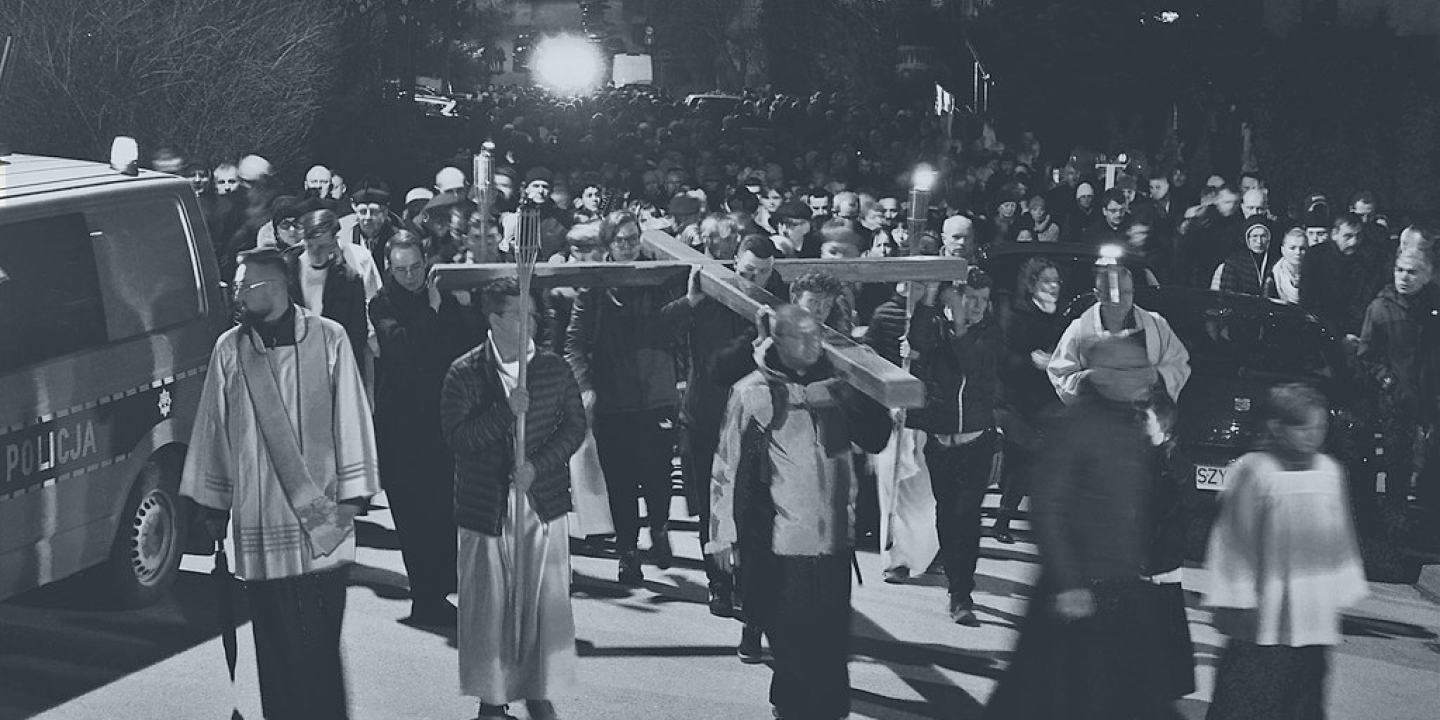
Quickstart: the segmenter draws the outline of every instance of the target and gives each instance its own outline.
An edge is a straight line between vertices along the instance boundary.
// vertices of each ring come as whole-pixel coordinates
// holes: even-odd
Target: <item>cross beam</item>
[[[778,259],[774,267],[788,282],[811,272],[825,272],[844,282],[929,282],[963,280],[968,266],[962,258],[906,257],[902,258],[813,259]],[[670,260],[629,263],[585,262],[555,264],[536,264],[532,282],[539,287],[655,286],[674,281],[689,274],[690,263]],[[489,263],[485,264],[437,264],[434,269],[440,290],[468,290],[500,277],[517,277],[514,263]],[[728,265],[701,255],[705,264]]]
[[[681,262],[648,262],[626,263],[596,262],[577,262],[573,263],[540,263],[535,266],[531,284],[537,287],[607,287],[664,285],[669,282],[683,282],[690,272],[691,264]],[[437,264],[432,268],[439,290],[472,290],[492,280],[506,277],[517,278],[517,269],[515,263],[458,264]]]
[[[787,281],[812,272],[825,272],[844,282],[899,282],[903,281],[924,282],[964,281],[969,266],[963,258],[921,257],[866,258],[844,259],[778,259],[774,266]]]
[[[889,408],[917,408],[924,406],[925,396],[924,386],[919,380],[882,358],[872,350],[829,328],[822,326],[825,351],[840,378]],[[783,303],[756,285],[743,280],[736,273],[661,231],[648,231],[642,234],[642,240],[656,257],[702,266],[699,279],[702,292],[744,317],[756,319],[762,307],[774,307]]]

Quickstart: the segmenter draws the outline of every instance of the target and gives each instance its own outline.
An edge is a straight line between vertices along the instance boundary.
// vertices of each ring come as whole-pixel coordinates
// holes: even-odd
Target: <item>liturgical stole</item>
[[[247,332],[237,335],[239,368],[254,409],[267,452],[288,502],[310,540],[315,557],[328,556],[343,542],[349,531],[338,524],[337,515],[333,421],[333,396],[325,348],[316,318],[304,315],[295,347],[299,391],[295,400],[299,407],[300,426],[297,431],[287,414],[270,353],[261,351]]]

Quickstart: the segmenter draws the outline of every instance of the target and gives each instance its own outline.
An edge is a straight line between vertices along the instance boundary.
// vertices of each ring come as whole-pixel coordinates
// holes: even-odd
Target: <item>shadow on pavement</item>
[[[1000,670],[994,661],[1008,657],[1009,653],[965,654],[936,645],[917,646],[901,642],[863,614],[855,612],[852,617],[852,655],[865,655],[887,665],[906,665],[908,670],[897,674],[915,692],[924,698],[923,702],[904,701],[852,689],[852,697],[863,702],[885,708],[900,709],[935,718],[972,718],[980,716],[981,703],[967,692],[950,681],[937,667],[943,667],[984,677],[997,677]],[[929,709],[925,712],[910,710],[911,706]]]
[[[937,686],[932,688],[923,701],[897,699],[858,689],[851,689],[852,714],[876,717],[893,717],[894,712],[902,712],[921,717],[940,718],[947,720],[973,720],[980,717],[983,711],[983,706],[962,689],[952,686]],[[933,684],[921,681],[912,684],[912,686]],[[941,698],[939,704],[932,698]]]
[[[1385,639],[1404,638],[1430,640],[1438,638],[1436,633],[1422,627],[1406,623],[1346,614],[1342,619],[1342,633],[1348,636],[1380,638]]]
[[[0,606],[0,718],[26,718],[54,707],[218,637],[216,582],[207,573],[181,572],[168,596],[153,606],[137,610],[98,609],[95,594],[83,575],[26,593]],[[249,622],[248,611],[239,583],[231,583],[238,625]],[[225,673],[225,659],[217,644],[214,660],[215,672]]]
[[[851,644],[853,655],[869,657],[884,664],[942,668],[954,672],[997,680],[1003,672],[1004,663],[1010,656],[1011,652],[962,652],[953,647],[936,644],[907,644],[894,640],[881,640],[869,637],[854,637]]]
[[[387,528],[374,522],[357,519],[355,523],[357,546],[385,550],[401,550],[399,536],[393,529]]]
[[[726,657],[735,655],[736,649],[734,645],[660,646],[597,647],[593,642],[577,638],[576,643],[577,654],[582,658],[593,657],[670,657],[674,658],[689,657]]]
[[[359,563],[351,564],[349,574],[348,585],[352,587],[358,586],[368,588],[379,598],[391,600],[409,600],[408,580],[404,574]]]

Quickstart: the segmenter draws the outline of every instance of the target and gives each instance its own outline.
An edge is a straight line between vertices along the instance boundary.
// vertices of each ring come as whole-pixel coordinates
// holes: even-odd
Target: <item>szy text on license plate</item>
[[[1203,465],[1195,465],[1195,483],[1197,488],[1203,490],[1220,491],[1225,487],[1226,468],[1222,467]]]

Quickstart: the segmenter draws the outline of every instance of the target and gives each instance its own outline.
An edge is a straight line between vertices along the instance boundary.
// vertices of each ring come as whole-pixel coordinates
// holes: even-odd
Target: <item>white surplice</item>
[[[235,545],[234,571],[243,580],[273,580],[317,572],[353,562],[356,548],[353,530],[331,554],[318,557],[287,497],[271,460],[259,426],[259,418],[239,369],[239,343],[261,343],[243,327],[235,327],[222,334],[212,355],[182,476],[181,494],[206,507],[230,511]],[[345,331],[340,325],[297,307],[295,313],[297,343],[320,343],[333,397],[333,448],[336,461],[332,476],[312,478],[318,486],[333,488],[335,502],[372,496],[380,491],[376,450],[370,409]],[[302,393],[297,346],[262,347],[279,389],[291,427],[299,427]]]

